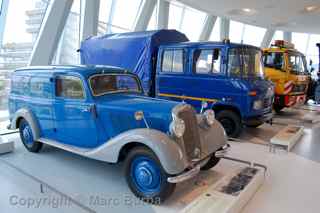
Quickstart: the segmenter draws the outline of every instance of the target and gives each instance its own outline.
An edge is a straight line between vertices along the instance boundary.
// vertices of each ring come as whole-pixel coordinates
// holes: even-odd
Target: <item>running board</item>
[[[93,150],[94,149],[89,149],[76,147],[71,145],[64,144],[57,142],[57,141],[44,138],[39,138],[38,141],[51,146],[71,152],[79,155],[86,156],[89,152]]]

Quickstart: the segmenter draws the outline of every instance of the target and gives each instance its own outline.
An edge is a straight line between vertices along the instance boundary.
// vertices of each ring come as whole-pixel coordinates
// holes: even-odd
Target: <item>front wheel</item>
[[[274,104],[273,107],[274,111],[279,114],[284,108],[284,107],[277,104]]]
[[[147,148],[143,147],[138,147],[129,152],[128,156],[126,158],[124,167],[125,175],[128,185],[133,193],[139,198],[144,201],[154,204],[160,204],[170,196],[173,192],[175,188],[175,184],[167,182],[167,178],[170,176],[163,169],[159,160],[153,152]]]
[[[21,140],[24,145],[28,151],[37,153],[38,152],[40,151],[43,145],[41,142],[38,142],[34,140],[34,137],[31,126],[30,125],[25,119],[22,119],[19,123],[19,131]]]
[[[242,130],[242,124],[241,119],[238,114],[230,110],[224,110],[217,113],[216,118],[221,124],[224,128],[228,136],[231,137],[235,138],[239,136]]]

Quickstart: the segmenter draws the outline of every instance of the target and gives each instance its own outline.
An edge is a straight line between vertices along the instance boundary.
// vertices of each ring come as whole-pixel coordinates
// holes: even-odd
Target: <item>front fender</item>
[[[19,128],[18,123],[19,119],[23,118],[24,119],[28,122],[31,127],[34,138],[34,140],[38,140],[40,137],[40,131],[38,123],[33,113],[29,110],[25,108],[21,108],[15,113],[11,121],[10,128],[11,129],[13,130]]]
[[[110,140],[103,145],[88,153],[87,152],[87,156],[94,159],[116,163],[118,161],[120,152],[122,148],[126,145],[130,143],[139,143],[146,146],[152,150],[156,154],[162,165],[162,166],[167,173],[172,175],[181,173],[186,169],[187,165],[187,160],[178,144],[167,135],[157,130],[151,129],[133,129],[135,130],[130,130],[123,133]]]

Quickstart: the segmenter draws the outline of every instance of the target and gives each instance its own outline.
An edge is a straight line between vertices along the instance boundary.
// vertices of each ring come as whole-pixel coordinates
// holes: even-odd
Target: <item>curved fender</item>
[[[222,147],[227,144],[227,140],[228,140],[224,129],[220,123],[216,120],[212,126],[207,129],[199,128],[200,130],[201,144],[203,156],[201,157],[207,157],[205,156],[214,153],[220,149]]]
[[[143,144],[150,148],[158,157],[165,171],[169,174],[178,174],[184,171],[188,164],[186,158],[183,153],[177,142],[171,139],[165,134],[159,131],[151,129],[134,129],[123,133],[110,140],[103,145],[87,153],[86,156],[94,159],[117,163],[121,149],[127,144],[134,142]]]
[[[15,113],[13,118],[11,122],[11,129],[15,129],[19,128],[17,125],[17,123],[18,119],[23,118],[29,123],[32,129],[33,137],[34,135],[34,140],[38,140],[40,137],[40,131],[38,123],[35,117],[31,111],[25,108],[21,108]]]

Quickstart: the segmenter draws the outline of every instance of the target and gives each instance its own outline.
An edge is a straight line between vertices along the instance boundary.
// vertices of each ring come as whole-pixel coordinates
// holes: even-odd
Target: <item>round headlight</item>
[[[170,130],[171,134],[172,134],[179,138],[182,137],[185,131],[185,124],[183,120],[178,118],[176,118],[171,122],[170,126]]]
[[[256,100],[255,102],[254,100],[253,109],[258,110],[262,109],[263,107],[263,101],[260,100]]]
[[[215,120],[215,114],[213,110],[209,109],[210,110],[206,110],[204,113],[205,118],[208,125],[210,125],[210,126],[214,124]]]

